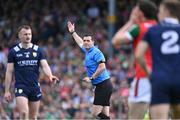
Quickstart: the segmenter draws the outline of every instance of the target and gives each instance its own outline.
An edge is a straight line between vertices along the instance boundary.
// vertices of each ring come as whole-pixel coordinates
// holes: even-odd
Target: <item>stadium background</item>
[[[96,42],[99,47],[104,53],[107,59],[107,67],[111,75],[111,80],[114,86],[113,94],[111,98],[111,118],[122,119],[126,119],[128,109],[127,102],[129,82],[131,81],[134,75],[133,62],[132,64],[133,58],[131,46],[124,46],[120,49],[116,50],[112,48],[112,53],[110,56],[109,52],[110,48],[108,38],[109,40],[108,27],[109,23],[108,16],[108,0],[35,0],[1,0],[0,3],[0,118],[6,118],[13,119],[18,118],[18,115],[14,99],[12,103],[8,103],[3,99],[4,91],[4,80],[7,60],[7,56],[9,48],[18,43],[16,32],[17,27],[23,24],[27,24],[31,25],[33,32],[33,43],[35,43],[42,47],[46,51],[48,61],[54,74],[60,78],[61,80],[60,84],[56,86],[50,86],[43,74],[40,75],[40,81],[44,97],[41,102],[39,117],[41,119],[53,119],[57,118],[66,119],[86,119],[91,117],[90,115],[93,97],[91,85],[82,83],[81,80],[85,74],[85,69],[83,66],[83,58],[84,56],[79,48],[73,40],[70,34],[68,33],[66,24],[68,20],[75,22],[76,26],[76,31],[81,35],[89,32],[93,32],[95,36]],[[116,0],[115,9],[116,21],[114,21],[114,32],[124,24],[128,19],[131,10],[137,0]],[[13,91],[14,80],[13,79],[11,90]],[[154,0],[157,4],[161,1]]]

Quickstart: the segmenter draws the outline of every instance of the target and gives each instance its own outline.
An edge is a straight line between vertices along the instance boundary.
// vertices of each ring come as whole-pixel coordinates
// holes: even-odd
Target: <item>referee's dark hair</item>
[[[88,33],[87,35],[87,33],[82,36],[84,37],[91,36],[93,42],[94,41],[95,43],[95,38],[93,33]]]
[[[157,19],[157,15],[158,9],[155,3],[150,0],[140,0],[137,2],[137,6],[139,6],[140,10],[143,12],[144,16],[148,19]]]

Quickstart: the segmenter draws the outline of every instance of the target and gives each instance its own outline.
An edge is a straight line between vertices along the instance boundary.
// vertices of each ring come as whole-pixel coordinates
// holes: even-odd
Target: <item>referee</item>
[[[75,31],[75,25],[69,21],[68,21],[67,25],[69,31],[72,35],[77,44],[78,44],[85,54],[85,65],[87,69],[87,77],[86,77],[82,80],[86,82],[91,82],[94,87],[95,85],[95,97],[94,99],[92,113],[95,118],[102,119],[110,119],[109,110],[110,103],[110,99],[112,92],[112,88],[113,90],[112,84],[110,80],[110,77],[106,69],[105,60],[105,58],[103,54],[98,48],[94,46],[94,40],[91,35],[85,35],[83,38],[83,40]]]

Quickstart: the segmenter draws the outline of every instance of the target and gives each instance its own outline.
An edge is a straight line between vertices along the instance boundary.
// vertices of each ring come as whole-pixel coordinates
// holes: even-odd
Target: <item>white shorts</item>
[[[143,102],[150,103],[151,95],[151,87],[150,82],[148,78],[140,78],[138,81],[137,78],[134,78],[134,79],[131,84],[130,89],[130,94],[128,100],[130,102]]]

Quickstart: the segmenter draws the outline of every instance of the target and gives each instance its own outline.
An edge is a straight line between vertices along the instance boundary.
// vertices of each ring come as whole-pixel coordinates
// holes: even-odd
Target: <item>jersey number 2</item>
[[[162,44],[161,48],[161,52],[164,54],[175,54],[180,52],[180,47],[177,43],[177,42],[179,38],[178,33],[175,31],[165,31],[167,32],[163,32],[162,37],[163,40],[165,40]]]

